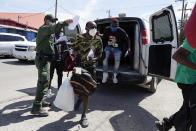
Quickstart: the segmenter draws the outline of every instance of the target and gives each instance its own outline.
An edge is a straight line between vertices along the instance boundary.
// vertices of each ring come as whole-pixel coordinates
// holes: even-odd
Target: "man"
[[[76,66],[80,66],[92,74],[92,78],[95,72],[95,63],[99,58],[100,60],[103,51],[102,42],[100,37],[95,34],[97,34],[96,23],[90,21],[88,22],[87,23],[85,29],[86,29],[86,33],[79,35],[76,36],[74,42],[74,50],[76,57]],[[79,96],[79,98],[75,105],[74,109],[77,110],[78,110],[81,103],[83,100],[83,110],[80,123],[83,128],[88,127],[88,122],[86,116],[86,112],[88,104],[89,96],[86,96],[82,95],[84,96]]]
[[[111,54],[113,54],[115,59],[114,63],[113,78],[113,83],[118,83],[117,75],[120,63],[122,51],[126,48],[130,53],[130,42],[129,38],[127,34],[123,29],[119,27],[119,23],[117,19],[113,19],[111,23],[110,27],[107,27],[104,32],[103,37],[103,44],[106,45],[105,50],[104,48],[105,54],[105,59],[103,61],[103,69],[104,71],[103,76],[102,83],[106,83],[108,78],[108,60]]]
[[[59,89],[62,83],[63,72],[64,62],[63,57],[63,53],[66,48],[66,37],[64,36],[62,36],[62,32],[59,32],[55,33],[54,37],[54,41],[56,44],[54,45],[54,49],[55,53],[54,57],[51,62],[50,71],[50,76],[49,89],[46,95],[49,98],[53,97],[52,96],[51,88],[51,84],[53,77],[55,69],[56,69],[57,74],[58,78],[58,89]]]
[[[186,40],[185,40],[182,46],[174,53],[173,58],[174,59],[178,62],[178,66],[176,72],[175,80],[177,83],[178,87],[182,90],[183,100],[183,104],[179,111],[177,112],[168,119],[169,118],[164,118],[163,121],[157,121],[156,124],[157,128],[161,131],[169,131],[172,126],[176,127],[176,131],[190,131],[189,129],[191,123],[192,125],[191,131],[196,131],[196,49],[193,49]]]
[[[51,35],[52,34],[53,34],[60,31],[64,26],[66,26],[72,22],[71,18],[63,22],[58,22],[57,24],[53,23],[58,19],[56,17],[55,19],[52,15],[48,14],[50,15],[46,15],[44,19],[44,25],[43,25],[39,28],[36,40],[36,45],[37,45],[36,49],[36,53],[35,64],[38,70],[38,80],[37,84],[36,95],[31,112],[32,114],[44,117],[48,116],[48,112],[42,108],[49,105],[47,103],[43,101],[43,97],[47,91],[48,89],[50,77],[50,62],[53,57],[54,53],[53,39]]]

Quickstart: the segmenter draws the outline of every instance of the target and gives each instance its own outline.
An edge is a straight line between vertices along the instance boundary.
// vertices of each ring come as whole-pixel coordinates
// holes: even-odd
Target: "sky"
[[[110,10],[110,13],[111,17],[117,17],[119,13],[126,13],[126,16],[131,17],[139,17],[144,19],[148,21],[150,15],[159,10],[170,5],[173,5],[174,9],[177,19],[181,19],[181,11],[178,10],[182,7],[182,1],[172,0],[118,0],[58,0],[57,17],[58,17],[60,21],[62,21],[66,19],[71,18],[75,15],[79,15],[80,16],[80,20],[79,22],[83,30],[84,30],[85,23],[88,21],[92,21],[96,19],[104,18],[108,18],[109,14],[108,15],[108,10]],[[7,12],[28,13],[41,13],[49,14],[47,13],[54,14],[55,12],[55,4],[56,0],[0,0],[1,1],[1,5],[0,12]],[[188,8],[192,8],[195,4],[195,0],[187,0],[184,2],[188,2]],[[192,11],[187,11],[188,15]]]

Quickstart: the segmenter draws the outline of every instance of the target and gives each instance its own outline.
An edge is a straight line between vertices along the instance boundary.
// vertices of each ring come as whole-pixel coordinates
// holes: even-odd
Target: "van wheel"
[[[152,79],[150,83],[149,82],[149,86],[148,91],[152,93],[155,93],[157,89],[158,82],[158,78],[156,77],[152,77]]]

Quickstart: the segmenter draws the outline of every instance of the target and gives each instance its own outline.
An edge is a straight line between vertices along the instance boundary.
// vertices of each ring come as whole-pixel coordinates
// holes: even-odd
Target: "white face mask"
[[[93,38],[96,34],[97,32],[97,29],[91,29],[90,28],[89,33]]]

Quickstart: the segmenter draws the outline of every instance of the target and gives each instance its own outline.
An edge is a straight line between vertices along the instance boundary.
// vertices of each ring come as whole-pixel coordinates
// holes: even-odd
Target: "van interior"
[[[119,72],[125,72],[134,70],[134,58],[135,44],[139,44],[138,39],[139,41],[138,35],[135,34],[138,33],[138,26],[137,22],[133,21],[132,22],[128,21],[126,22],[119,22],[119,26],[125,30],[129,37],[131,45],[131,53],[127,56],[125,58],[125,54],[127,50],[127,48],[122,50],[121,63],[120,62]],[[104,29],[108,26],[110,26],[110,22],[108,21],[106,22],[104,24],[104,22],[100,24],[99,22],[98,25],[98,31],[102,34],[104,33]],[[108,62],[109,70],[110,73],[113,69],[114,63],[114,59],[113,55],[111,55]],[[99,61],[98,68],[102,69],[102,64],[104,57],[104,53],[103,51],[103,56],[101,60]],[[139,63],[139,58],[138,61]],[[126,42],[125,44],[127,44]],[[105,48],[105,45],[104,46]]]

